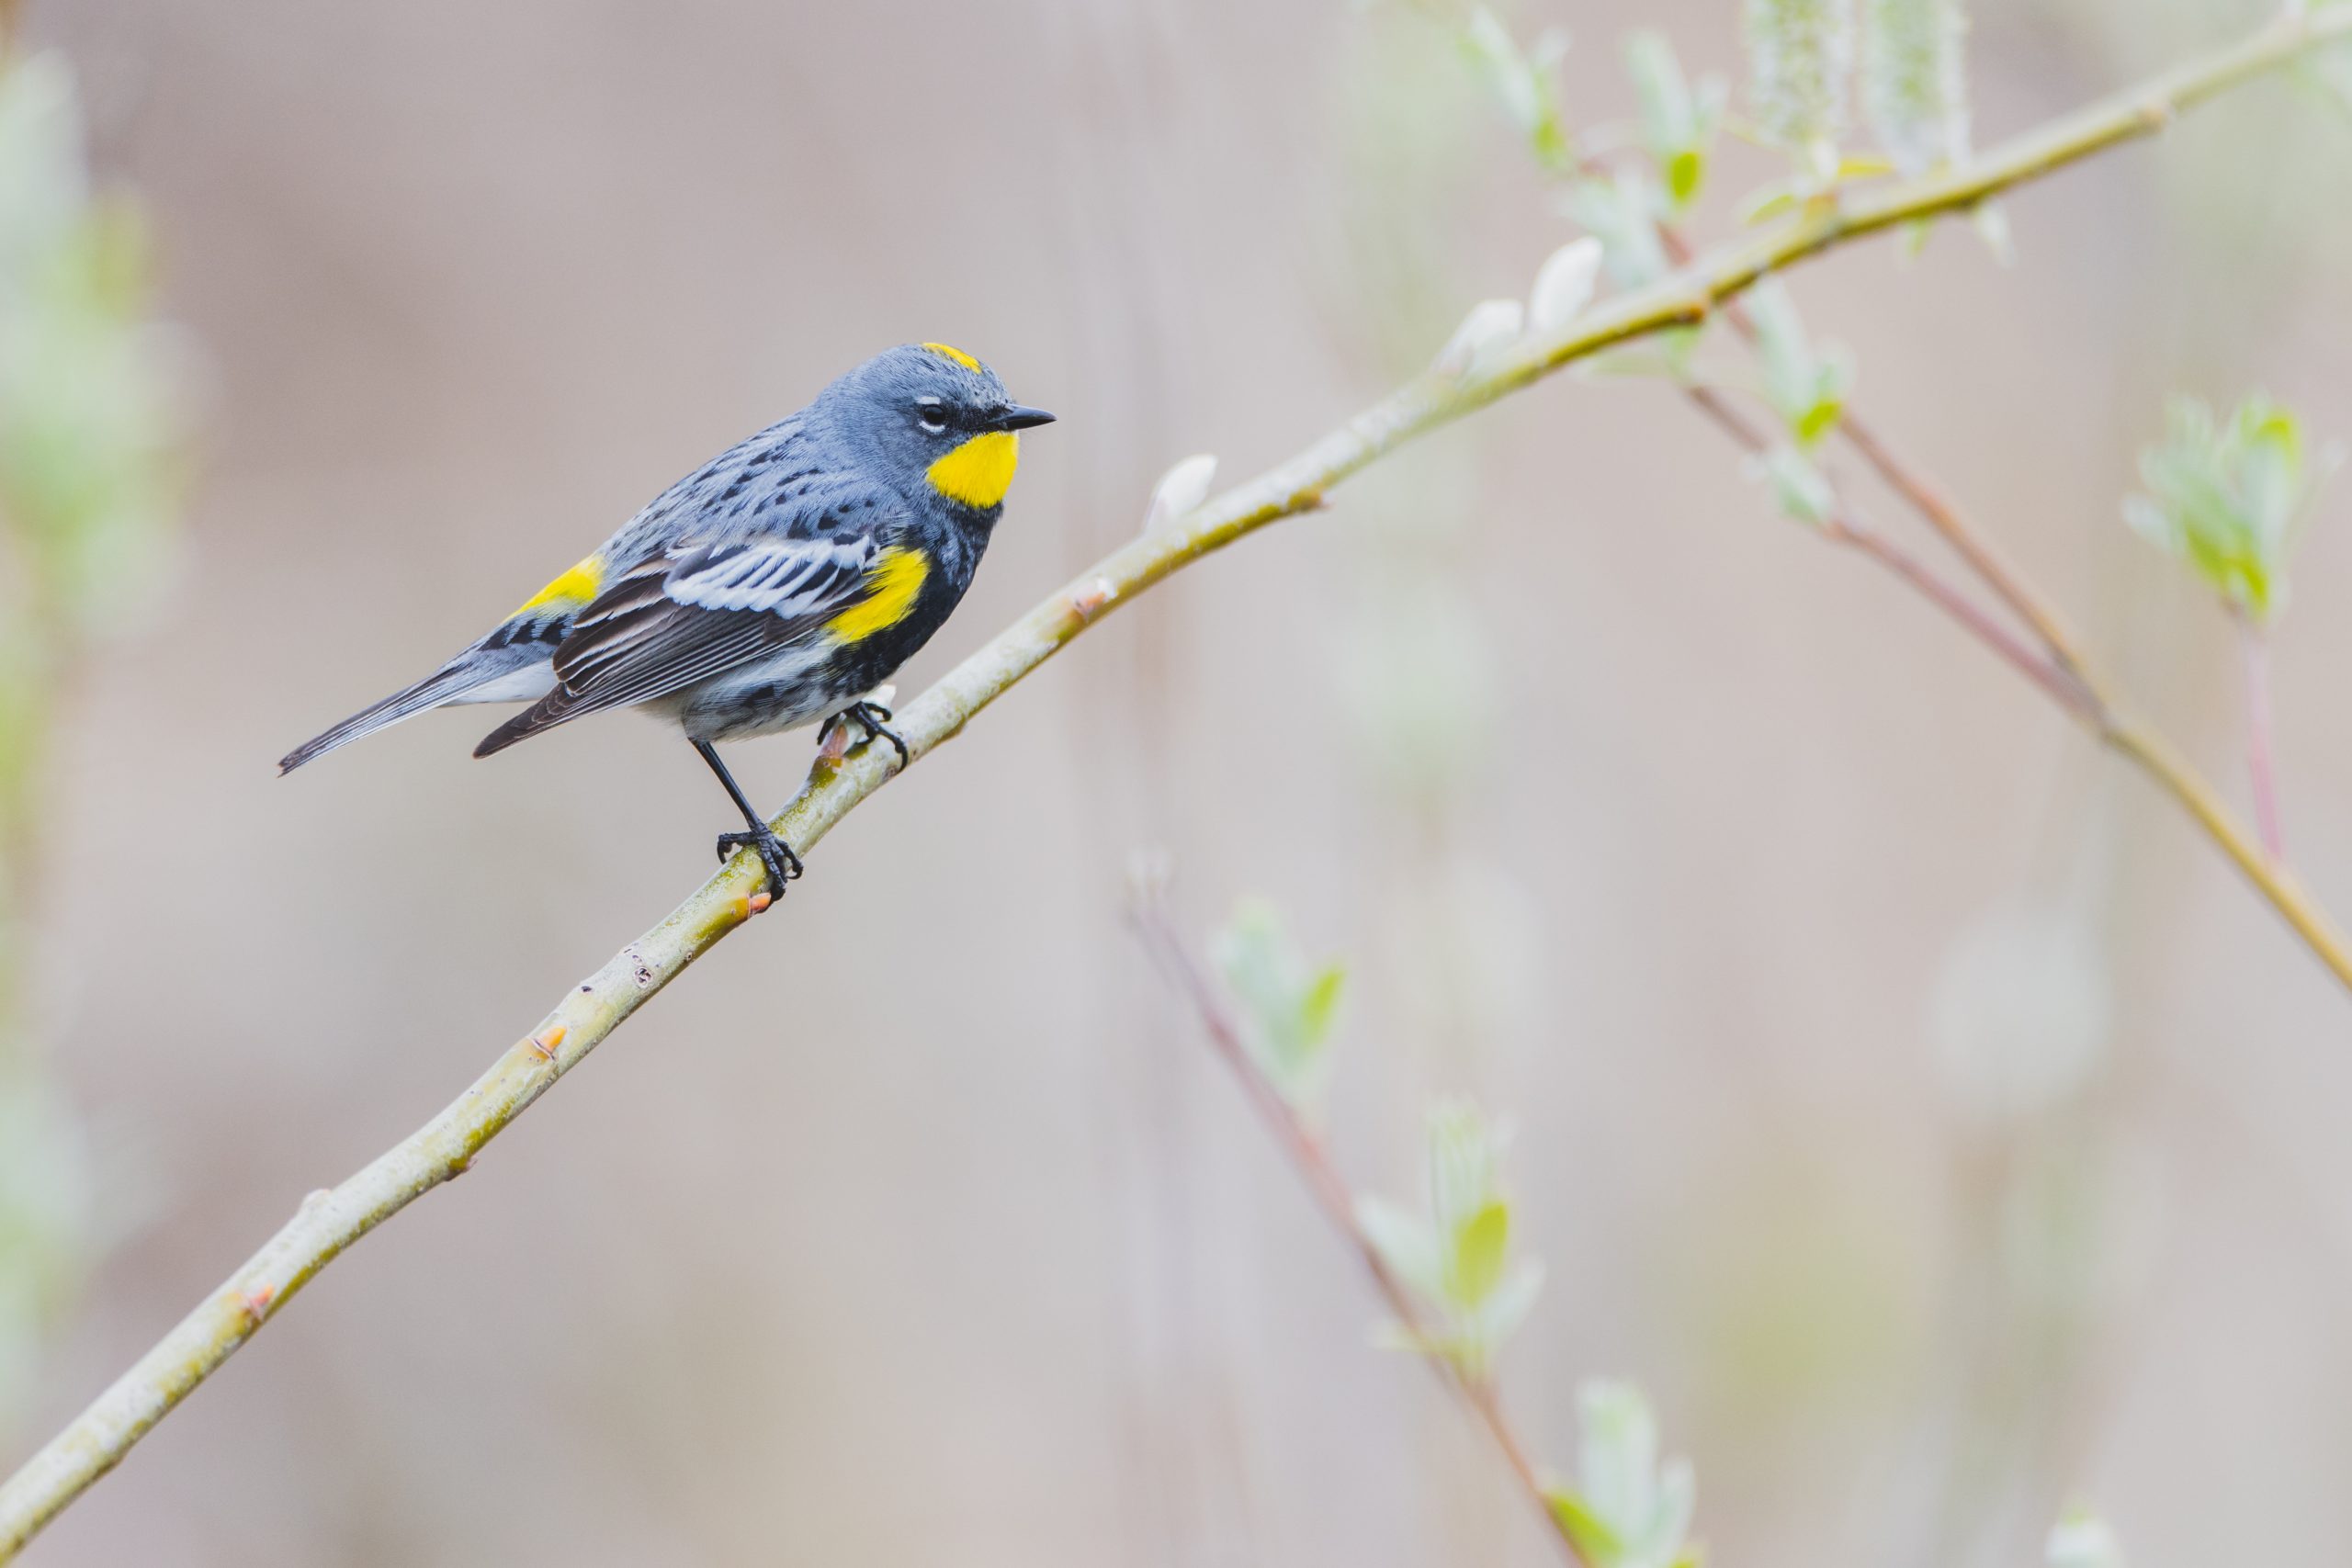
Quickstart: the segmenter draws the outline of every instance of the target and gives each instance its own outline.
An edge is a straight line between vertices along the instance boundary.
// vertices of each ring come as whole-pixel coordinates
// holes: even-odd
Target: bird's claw
[[[859,701],[842,709],[835,716],[834,722],[849,721],[856,724],[864,730],[864,742],[869,744],[877,738],[887,740],[898,753],[899,770],[903,771],[910,762],[910,749],[902,735],[888,726],[894,716],[889,708],[871,701]]]
[[[723,833],[717,840],[718,856],[723,863],[740,849],[750,847],[755,850],[766,872],[772,896],[779,899],[785,895],[788,882],[803,875],[804,867],[797,854],[772,830],[763,827],[759,829]]]

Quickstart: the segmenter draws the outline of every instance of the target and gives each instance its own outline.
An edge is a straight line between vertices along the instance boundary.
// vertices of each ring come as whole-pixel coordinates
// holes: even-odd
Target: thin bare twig
[[[2275,775],[2273,704],[2267,630],[2249,614],[2238,613],[2245,697],[2245,720],[2249,773],[2256,822],[2264,848],[2273,860],[2284,862],[2285,854]]]
[[[1207,1038],[1240,1085],[1256,1113],[1280,1145],[1333,1229],[1355,1251],[1388,1309],[1416,1344],[1434,1344],[1437,1339],[1418,1303],[1388,1265],[1359,1220],[1356,1200],[1319,1137],[1251,1060],[1232,1010],[1190,952],[1156,890],[1142,890],[1131,908],[1131,919],[1156,964],[1193,1006]],[[1440,1381],[1479,1422],[1571,1563],[1584,1563],[1579,1548],[1558,1512],[1526,1445],[1509,1418],[1492,1377],[1475,1377],[1453,1358],[1432,1353],[1420,1356]]]
[[[1823,538],[1858,551],[1895,574],[1981,643],[2072,712],[2086,713],[2090,699],[2075,675],[2053,657],[2036,651],[1968,597],[1960,587],[1867,522],[1839,494],[1837,510],[1817,527]],[[1716,389],[1702,383],[1689,383],[1683,389],[1689,400],[1753,457],[1761,457],[1770,449],[1770,440]]]

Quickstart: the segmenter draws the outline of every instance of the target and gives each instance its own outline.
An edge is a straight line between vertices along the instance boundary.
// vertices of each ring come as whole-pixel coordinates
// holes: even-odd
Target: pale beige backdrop
[[[1310,946],[1359,960],[1334,1124],[1351,1177],[1405,1193],[1424,1098],[1463,1089],[1513,1118],[1521,1209],[1551,1283],[1503,1369],[1532,1440],[1565,1461],[1581,1377],[1637,1377],[1699,1470],[1702,1529],[1724,1564],[2026,1562],[2062,1502],[2095,1499],[2148,1562],[2325,1562],[2352,1532],[2352,1005],[2173,814],[1886,581],[1770,516],[1724,444],[1658,388],[1560,380],[1130,606],[850,822],[787,900],[633,1022],[458,1183],[349,1255],[49,1533],[40,1564],[1538,1564],[1552,1550],[1430,1379],[1365,1343],[1374,1303],[1118,922],[1130,850],[1168,847],[1194,927],[1252,889],[1279,901]],[[33,26],[85,72],[101,168],[141,187],[207,378],[191,569],[154,636],[107,659],[77,698],[62,765],[49,1000],[80,1102],[148,1172],[149,1222],[103,1265],[12,1456],[75,1408],[291,1212],[441,1106],[559,992],[693,886],[729,813],[686,747],[624,716],[473,763],[480,715],[428,716],[281,783],[269,764],[295,740],[434,664],[684,470],[888,343],[944,338],[1050,409],[967,606],[908,674],[919,683],[1135,526],[1154,476],[1191,451],[1253,472],[1363,404],[1478,297],[1516,294],[1567,230],[1442,42],[1347,0],[809,4],[34,2]],[[1862,400],[1968,498],[2234,793],[2234,689],[2221,618],[2122,530],[2117,502],[2169,385],[2227,399],[2261,383],[2352,434],[2343,207],[2352,130],[2273,87],[2009,202],[2020,265],[2005,272],[1958,229],[1913,264],[1877,243],[1804,273],[1799,299],[1860,358]],[[2352,488],[2322,518],[2278,650],[2288,829],[2311,884],[2352,910]],[[1977,0],[1980,127],[2012,130],[2244,23],[2259,6]],[[1575,112],[1623,114],[1617,37],[1657,24],[1697,63],[1732,66],[1734,0],[1528,2],[1517,24],[1567,26]],[[2093,1058],[2000,1111],[1985,1096],[2005,1041],[2034,1081],[2051,1009],[2087,994]],[[781,799],[807,757],[802,736],[741,753],[760,795]],[[2024,929],[2081,961],[1954,960]]]

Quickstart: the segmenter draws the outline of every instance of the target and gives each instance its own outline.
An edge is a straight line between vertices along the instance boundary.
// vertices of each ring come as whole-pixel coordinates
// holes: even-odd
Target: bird
[[[996,373],[970,353],[930,341],[889,348],[831,382],[807,407],[732,446],[664,491],[608,538],[431,674],[333,726],[279,760],[281,777],[342,746],[432,708],[514,701],[529,705],[487,734],[473,753],[484,758],[576,717],[623,706],[674,722],[723,785],[746,827],[718,838],[720,860],[747,846],[757,852],[774,897],[803,872],[800,860],[752,806],[714,748],[718,743],[789,730],[813,722],[856,725],[862,747],[886,740],[906,765],[908,746],[873,694],[938,630],[961,601],[992,536],[1019,461],[1019,432],[1053,422],[1055,415],[1012,400]]]

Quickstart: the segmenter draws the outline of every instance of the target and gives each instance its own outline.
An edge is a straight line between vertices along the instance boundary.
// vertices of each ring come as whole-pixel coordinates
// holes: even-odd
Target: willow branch
[[[1290,1161],[1331,1226],[1358,1257],[1385,1303],[1414,1344],[1437,1344],[1442,1338],[1362,1225],[1354,1195],[1331,1160],[1324,1142],[1250,1059],[1237,1019],[1187,948],[1154,890],[1144,891],[1131,912],[1135,926],[1158,964],[1191,1003],[1208,1039],[1241,1086],[1250,1104]],[[1585,1562],[1578,1547],[1552,1502],[1529,1450],[1507,1415],[1493,1379],[1475,1377],[1454,1359],[1439,1353],[1420,1357],[1486,1431],[1507,1466],[1573,1565]]]
[[[2352,35],[2352,4],[2277,19],[2233,47],[2001,144],[1961,168],[1840,194],[1758,234],[1710,252],[1657,284],[1611,299],[1561,327],[1490,352],[1460,375],[1431,371],[1408,383],[1283,464],[1127,544],[1023,615],[899,713],[898,726],[918,761],[1104,615],[1193,561],[1273,521],[1318,507],[1329,490],[1404,444],[1482,408],[1598,351],[1671,326],[1694,324],[1770,273],[1866,235],[1971,205],[2163,127],[2176,113],[2329,40]],[[412,1201],[465,1171],[482,1148],[665,985],[755,912],[756,861],[741,855],[663,919],[582,983],[456,1100],[418,1131],[338,1187],[311,1194],[286,1226],[0,1488],[0,1562],[6,1559],[112,1466],[338,1255]],[[888,781],[889,767],[868,748],[838,765],[822,765],[772,825],[803,853]]]
[[[1862,521],[1839,492],[1837,508],[1818,531],[1830,542],[1857,549],[1921,594],[1976,640],[2024,675],[2096,739],[2137,766],[2177,802],[2340,982],[2352,989],[2352,946],[2272,849],[2257,840],[2160,731],[2138,716],[2090,667],[2064,654],[2062,642],[2042,654],[2028,647],[1938,573]],[[1692,401],[1747,452],[1758,456],[1770,448],[1769,439],[1713,388],[1695,384],[1686,389]],[[1919,493],[1938,495],[1946,535],[1983,541],[1981,530],[1928,482],[1913,476]],[[2021,577],[2010,578],[2017,591],[2032,596],[2063,632],[2063,623]],[[1900,462],[1883,446],[1879,449],[1889,464]],[[2256,754],[2267,760],[2267,739]]]

